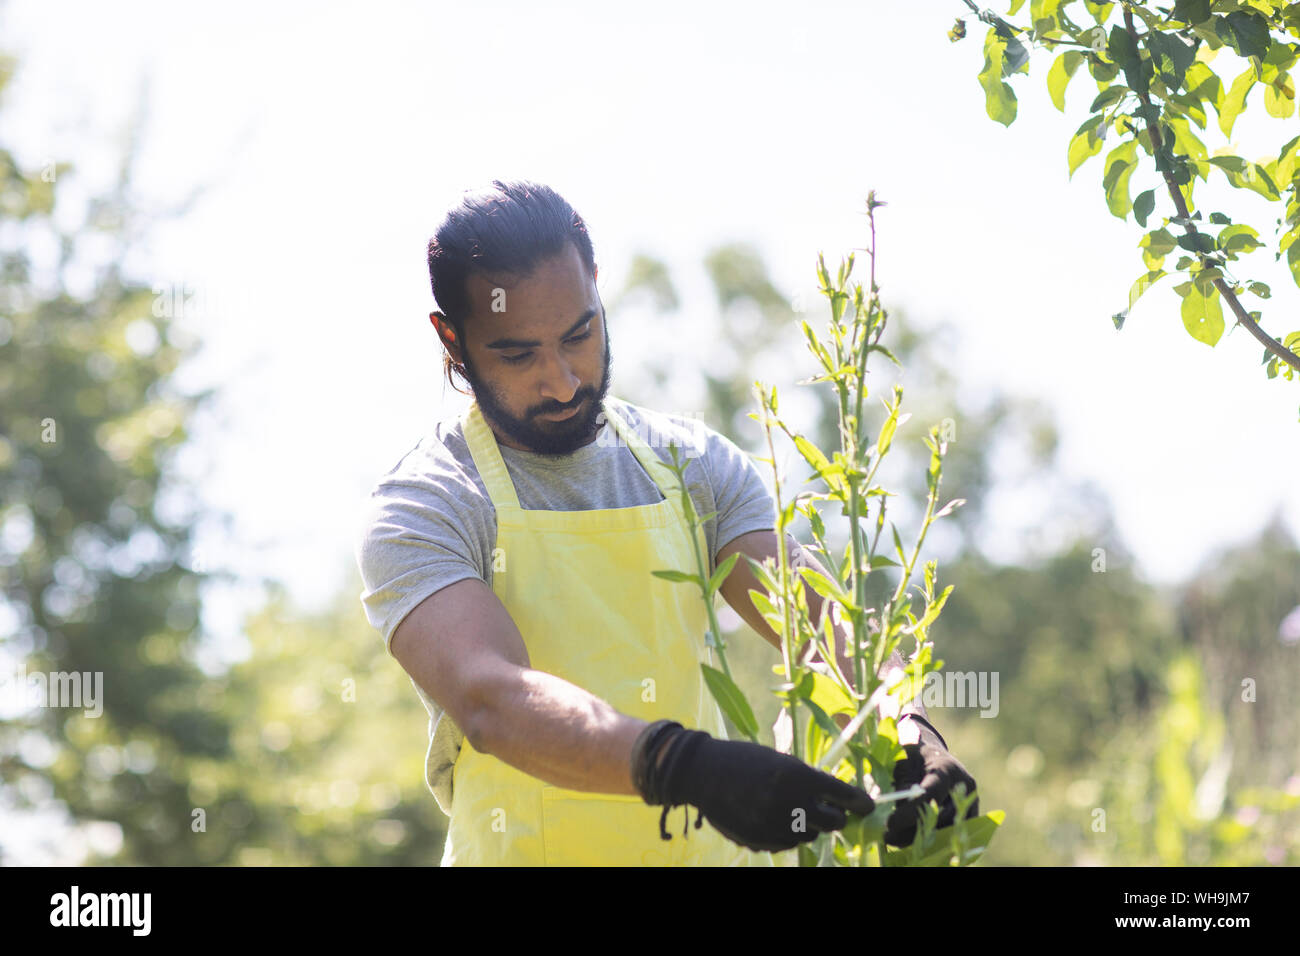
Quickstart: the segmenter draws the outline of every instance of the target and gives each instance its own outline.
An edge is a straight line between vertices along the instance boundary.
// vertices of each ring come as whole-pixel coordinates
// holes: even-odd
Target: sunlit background
[[[953,749],[980,782],[983,807],[1009,813],[983,864],[1297,863],[1297,764],[1300,573],[1300,382],[1264,378],[1258,344],[1239,328],[1210,349],[1185,334],[1169,282],[1147,293],[1118,332],[1111,321],[1140,272],[1139,227],[1106,211],[1098,159],[1066,179],[1066,145],[1094,93],[1081,74],[1059,113],[1045,91],[1046,53],[1015,83],[1020,115],[1009,129],[989,120],[978,82],[983,31],[962,3],[552,3],[48,4],[12,0],[0,8],[0,51],[14,59],[0,109],[0,145],[28,177],[53,169],[54,223],[81,243],[61,269],[53,234],[4,210],[4,253],[30,256],[31,276],[6,275],[0,383],[26,402],[3,409],[0,465],[27,481],[27,499],[0,502],[0,557],[10,585],[0,616],[5,673],[90,662],[105,671],[105,718],[40,715],[3,701],[0,862],[438,863],[445,819],[422,783],[426,717],[407,679],[362,614],[353,552],[369,490],[428,429],[466,401],[443,384],[424,244],[459,191],[501,177],[550,184],[582,213],[592,232],[615,356],[614,394],[676,414],[696,414],[755,455],[762,444],[749,382],[778,384],[790,417],[830,446],[820,404],[794,381],[815,373],[797,321],[826,322],[813,266],[866,248],[866,193],[880,196],[877,272],[912,416],[885,483],[923,491],[922,435],[945,418],[956,428],[944,489],[970,504],[933,534],[941,581],[958,585],[933,634],[949,668],[1000,672],[1000,714],[934,711]],[[54,406],[85,419],[39,456],[112,485],[92,467],[70,464],[68,442],[132,470],[151,439],[177,448],[136,476],[166,489],[114,504],[126,549],[99,562],[62,541],[93,514],[58,522],[76,480],[40,505],[41,471],[19,467]],[[77,388],[110,389],[125,367],[161,368],[186,334],[195,343],[167,390],[213,393],[184,423],[154,408],[125,439],[100,430],[114,399],[70,399]],[[1241,268],[1274,288],[1263,323],[1273,335],[1289,331],[1300,294],[1286,270],[1261,252]],[[1294,134],[1293,121],[1246,114],[1235,133],[1246,155],[1263,154]],[[1196,194],[1271,229],[1267,202],[1212,181]],[[731,615],[756,700],[777,656]],[[35,615],[16,598],[22,569],[57,556],[53,587]],[[24,311],[65,294],[74,306],[53,340],[24,332]],[[136,296],[115,310],[93,308],[115,255]],[[152,507],[187,529],[175,540],[126,533]],[[140,604],[111,602],[84,583],[107,565]],[[84,226],[89,202],[115,190],[126,167],[130,177],[94,231]],[[153,561],[174,574],[149,588],[128,579]],[[963,14],[972,35],[954,45],[946,31]]]

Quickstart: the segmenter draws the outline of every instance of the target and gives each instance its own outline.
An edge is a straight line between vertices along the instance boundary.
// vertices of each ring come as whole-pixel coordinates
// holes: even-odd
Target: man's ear
[[[444,314],[436,310],[429,313],[430,321],[436,331],[440,340],[455,361],[462,361],[460,353],[460,343],[456,341],[455,333],[448,323]]]

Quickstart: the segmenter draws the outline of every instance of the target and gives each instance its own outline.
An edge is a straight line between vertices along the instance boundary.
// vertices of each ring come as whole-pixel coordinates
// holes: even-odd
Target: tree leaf
[[[1209,19],[1211,14],[1210,10],[1211,4],[1210,0],[1175,0],[1173,14],[1174,18],[1190,25],[1200,24]]]
[[[1134,201],[1133,206],[1134,216],[1139,225],[1145,228],[1147,220],[1154,208],[1155,200],[1155,194],[1154,189],[1149,189],[1140,194]]]
[[[1149,90],[1149,64],[1141,58],[1139,50],[1133,37],[1122,25],[1116,24],[1111,30],[1108,47],[1108,53],[1111,59],[1123,70],[1128,87],[1140,95],[1146,95]]]
[[[1156,270],[1147,273],[1135,280],[1130,289],[1128,298],[1129,306],[1125,313],[1131,309],[1145,291],[1167,274],[1164,270]]]
[[[1258,57],[1262,58],[1268,53],[1270,42],[1267,20],[1261,15],[1251,12],[1237,11],[1215,21],[1216,31],[1221,39],[1243,58]]]
[[[1081,51],[1069,50],[1057,57],[1047,75],[1047,86],[1053,103],[1059,111],[1065,112],[1065,93],[1071,78],[1085,58]]]
[[[1294,88],[1292,88],[1288,97],[1286,87],[1280,88],[1276,85],[1270,85],[1265,88],[1265,106],[1267,113],[1276,118],[1288,118],[1295,112]]]
[[[1219,126],[1226,137],[1230,137],[1236,119],[1244,109],[1246,98],[1256,82],[1256,77],[1253,67],[1236,77],[1225,98],[1219,112]]]
[[[1250,225],[1240,224],[1226,227],[1220,233],[1216,241],[1217,247],[1228,253],[1248,253],[1262,246],[1258,239],[1258,233]]]
[[[1153,58],[1153,65],[1170,91],[1175,92],[1182,88],[1186,72],[1195,59],[1195,47],[1182,39],[1179,34],[1156,31],[1148,35],[1147,42]]]
[[[1096,128],[1103,118],[1098,114],[1082,127],[1070,141],[1068,149],[1068,178],[1072,178],[1073,174],[1084,161],[1100,152],[1104,141],[1102,137],[1096,134]]]
[[[1130,139],[1116,147],[1109,153],[1106,159],[1103,183],[1107,204],[1112,214],[1124,220],[1132,207],[1128,187],[1129,178],[1136,167],[1136,153],[1137,143],[1135,139]]]
[[[1015,120],[1017,109],[1017,100],[1010,86],[1002,80],[1006,46],[1005,42],[998,38],[996,30],[991,28],[986,36],[984,51],[985,55],[985,65],[978,75],[979,82],[986,95],[986,110],[988,117],[1008,127]]]
[[[1224,320],[1218,290],[1211,288],[1209,296],[1203,295],[1191,282],[1190,286],[1185,294],[1180,311],[1185,328],[1193,338],[1212,347],[1217,343],[1224,330]]]

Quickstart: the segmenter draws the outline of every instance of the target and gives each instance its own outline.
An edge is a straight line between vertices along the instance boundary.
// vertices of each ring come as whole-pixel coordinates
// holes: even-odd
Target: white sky
[[[59,4],[14,0],[3,10],[4,49],[20,56],[20,74],[8,92],[4,138],[26,163],[71,160],[94,183],[111,176],[119,131],[146,73],[152,79],[151,113],[136,185],[160,205],[207,181],[213,187],[192,214],[160,230],[135,260],[145,280],[198,291],[192,325],[207,342],[196,380],[223,384],[222,423],[201,429],[187,463],[209,503],[236,515],[228,534],[211,528],[199,538],[207,563],[279,576],[306,605],[329,598],[351,560],[359,508],[370,487],[446,411],[423,249],[444,209],[465,186],[517,175],[550,183],[588,219],[607,303],[622,284],[631,256],[641,249],[669,260],[691,309],[712,312],[701,256],[721,241],[756,242],[782,288],[812,294],[817,251],[831,262],[866,242],[863,202],[870,187],[882,195],[880,279],[887,302],[922,324],[948,320],[961,330],[952,365],[971,383],[1031,395],[1058,414],[1067,471],[1094,480],[1114,499],[1120,531],[1151,577],[1166,582],[1190,573],[1214,547],[1250,538],[1277,507],[1300,528],[1300,383],[1263,378],[1259,346],[1240,329],[1209,350],[1184,333],[1170,279],[1145,296],[1119,334],[1110,323],[1141,267],[1138,227],[1105,211],[1099,158],[1066,181],[1065,146],[1097,88],[1084,72],[1072,84],[1066,117],[1052,108],[1043,82],[1050,60],[1036,52],[1032,76],[1015,78],[1021,115],[1008,130],[986,118],[976,75],[982,63],[980,24],[957,46],[945,34],[964,3],[659,3],[639,9],[611,3]],[[1298,326],[1300,291],[1265,252],[1236,274],[1271,282],[1265,329],[1280,335]],[[1271,239],[1265,202],[1225,188],[1215,192]],[[1261,119],[1253,157],[1291,136],[1296,122]],[[999,504],[1011,530],[992,546],[1004,558],[1017,555],[1016,501]],[[635,331],[613,325],[617,363],[635,362]],[[794,323],[790,343],[810,363]]]

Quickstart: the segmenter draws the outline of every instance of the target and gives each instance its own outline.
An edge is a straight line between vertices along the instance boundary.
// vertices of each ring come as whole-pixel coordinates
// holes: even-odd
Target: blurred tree
[[[63,805],[76,821],[107,821],[121,829],[122,847],[116,862],[158,865],[189,862],[177,837],[190,827],[192,806],[186,761],[229,756],[229,724],[204,688],[205,676],[197,665],[200,574],[187,564],[193,498],[172,473],[173,455],[186,439],[186,421],[208,395],[178,395],[169,379],[192,348],[159,307],[151,287],[123,276],[123,260],[146,221],[132,195],[133,136],[114,189],[87,204],[76,227],[65,231],[56,215],[56,197],[73,173],[67,163],[27,171],[7,147],[0,146],[0,588],[7,625],[0,637],[0,654],[8,675],[58,672],[88,676],[102,674],[102,715],[86,717],[85,708],[41,706],[13,715],[0,732],[0,788],[11,807]],[[12,58],[0,64],[0,94],[14,73]],[[69,291],[73,273],[88,293]]]
[[[1180,621],[1205,668],[1206,693],[1211,705],[1227,722],[1229,746],[1233,754],[1233,780],[1240,784],[1279,784],[1300,767],[1300,708],[1293,690],[1300,682],[1300,581],[1300,549],[1278,514],[1250,541],[1215,554],[1185,588],[1177,605]]]
[[[272,587],[267,602],[246,621],[244,629],[251,646],[250,656],[206,688],[233,727],[230,755],[191,763],[191,791],[202,805],[209,807],[207,832],[185,835],[195,861],[233,860],[251,865],[438,865],[447,822],[424,783],[424,749],[417,745],[429,721],[404,671],[391,660],[355,600],[363,585],[354,567],[333,605],[311,615],[292,606],[280,586]]]

